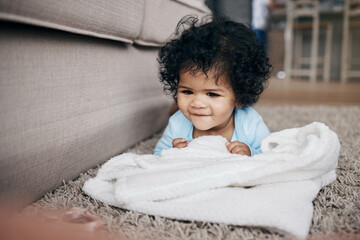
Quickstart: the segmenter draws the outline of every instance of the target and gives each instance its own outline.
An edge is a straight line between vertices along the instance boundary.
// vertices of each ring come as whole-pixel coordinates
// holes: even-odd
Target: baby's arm
[[[173,147],[180,148],[186,147],[188,143],[184,140],[177,140],[180,139],[184,139],[185,136],[186,138],[186,132],[190,131],[191,124],[183,115],[180,111],[177,111],[171,118],[170,116],[169,122],[161,138],[158,142],[155,148],[154,153],[154,154],[159,155],[160,155],[161,151],[165,149],[169,149]],[[187,122],[189,122],[188,124],[183,124]]]
[[[169,130],[168,126],[165,130],[163,135],[160,139],[156,145],[156,146],[154,150],[154,154],[156,155],[160,155],[161,151],[165,149],[168,149],[172,147],[172,137],[170,133],[169,135]]]
[[[264,138],[270,134],[268,129],[261,116],[251,107],[236,110],[235,123],[235,127],[238,143],[233,145],[237,145],[241,143],[245,144],[249,148],[250,152],[250,156],[261,153],[261,143]],[[247,147],[242,146],[243,149]]]
[[[170,119],[168,124],[162,136],[156,145],[154,152],[155,155],[160,155],[160,154],[162,150],[172,148],[172,142],[175,136],[176,136],[175,132],[174,125]]]
[[[247,140],[247,144],[249,145],[251,152],[252,157],[253,155],[262,153],[261,148],[261,144],[262,140],[270,134],[270,132],[267,127],[262,118],[256,111],[252,109],[251,114],[249,114],[249,118],[247,120],[247,124],[246,124],[244,129]]]

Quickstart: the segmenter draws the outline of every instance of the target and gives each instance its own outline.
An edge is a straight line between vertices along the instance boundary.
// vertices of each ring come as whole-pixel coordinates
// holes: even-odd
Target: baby
[[[257,102],[259,96],[263,91],[268,79],[271,67],[263,47],[258,41],[254,32],[243,24],[233,22],[224,17],[218,18],[203,24],[197,17],[187,17],[179,22],[175,34],[175,38],[168,42],[160,51],[158,60],[160,65],[160,80],[164,85],[164,91],[172,95],[180,109],[171,117],[163,135],[155,147],[154,154],[159,155],[162,150],[172,148],[184,148],[195,138],[206,135],[221,135],[229,141],[225,144],[230,153],[252,156],[261,152],[260,146],[262,141],[270,132],[259,114],[250,106]]]

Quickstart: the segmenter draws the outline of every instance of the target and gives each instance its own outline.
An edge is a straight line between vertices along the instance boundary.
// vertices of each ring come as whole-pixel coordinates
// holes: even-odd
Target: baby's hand
[[[187,141],[183,138],[177,138],[173,140],[172,143],[173,147],[176,148],[184,148],[188,146],[189,141]]]
[[[239,154],[244,155],[251,156],[251,152],[249,148],[246,144],[243,143],[238,141],[233,141],[235,142],[227,142],[226,145],[229,152],[235,154]]]

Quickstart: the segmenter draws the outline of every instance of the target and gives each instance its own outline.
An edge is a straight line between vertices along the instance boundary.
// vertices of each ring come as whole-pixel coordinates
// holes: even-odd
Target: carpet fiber
[[[323,122],[338,134],[341,145],[339,164],[337,168],[337,180],[330,185],[322,189],[314,201],[314,214],[308,239],[360,239],[360,134],[360,107],[303,106],[263,106],[254,107],[263,117],[271,132],[278,131],[283,129],[303,126],[314,121]],[[273,230],[257,227],[235,226],[214,223],[187,221],[179,221],[156,216],[152,216],[108,206],[91,198],[82,192],[82,185],[88,179],[95,176],[100,166],[83,173],[75,180],[66,182],[59,188],[45,195],[38,201],[27,207],[27,211],[36,211],[41,208],[56,209],[79,207],[90,209],[104,221],[109,230],[121,237],[128,237],[132,239],[292,239],[292,237]],[[139,154],[151,153],[161,134],[157,134],[139,143],[127,151]]]

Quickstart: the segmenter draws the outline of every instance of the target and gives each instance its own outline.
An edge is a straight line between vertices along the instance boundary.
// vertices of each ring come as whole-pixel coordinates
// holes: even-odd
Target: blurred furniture
[[[313,28],[312,23],[296,23],[293,25],[295,38],[294,61],[294,69],[291,70],[294,76],[297,72],[301,77],[304,72],[306,76],[310,75],[310,73],[305,71],[311,71],[307,69],[302,69],[303,66],[310,66],[311,62],[311,57],[304,56],[303,49],[303,44],[304,40],[303,38],[304,32],[311,31]],[[316,76],[321,75],[325,82],[329,82],[330,78],[331,51],[332,42],[333,28],[332,24],[328,22],[319,22],[319,37],[318,41],[320,41],[320,32],[324,31],[325,33],[324,48],[324,52],[322,56],[318,55],[317,58],[317,66]],[[320,45],[318,48],[319,52],[321,47]]]
[[[360,72],[359,68],[355,69],[352,67],[360,65],[360,55],[354,56],[353,54],[354,44],[352,34],[354,30],[360,30],[360,22],[355,20],[355,18],[360,16],[360,0],[345,0],[343,27],[342,53],[341,83],[344,83],[348,81],[348,79],[353,77],[360,78]]]
[[[169,38],[181,17],[190,14],[202,16],[210,13],[203,1],[169,0],[97,0],[78,1],[68,0],[0,0],[0,198],[10,198],[19,202],[28,203],[40,198],[43,194],[60,186],[64,180],[69,180],[122,152],[139,141],[150,136],[164,127],[168,121],[169,111],[173,101],[165,96],[158,78],[158,65],[156,60],[159,49]]]
[[[292,0],[288,1],[287,10],[287,25],[285,31],[285,60],[284,67],[286,74],[286,79],[289,80],[295,77],[308,77],[311,82],[315,82],[319,73],[318,68],[321,64],[323,67],[323,71],[321,73],[325,81],[329,81],[330,71],[330,63],[332,31],[332,25],[329,23],[319,23],[319,1],[305,0]],[[302,52],[302,32],[305,30],[312,30],[311,38],[310,57],[303,57]],[[319,37],[320,27],[326,31],[324,57],[319,57]],[[298,21],[306,18],[311,20],[306,22]],[[309,68],[302,68],[304,64],[309,66]]]

